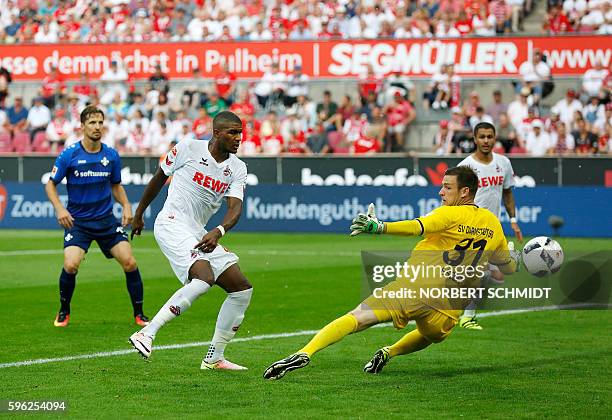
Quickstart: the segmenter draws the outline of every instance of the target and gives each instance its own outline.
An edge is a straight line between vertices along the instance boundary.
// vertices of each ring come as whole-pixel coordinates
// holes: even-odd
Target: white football
[[[531,239],[524,247],[522,253],[523,264],[526,270],[531,274],[538,277],[544,277],[556,272],[560,269],[564,259],[564,255],[563,250],[558,242],[548,237],[541,236]]]

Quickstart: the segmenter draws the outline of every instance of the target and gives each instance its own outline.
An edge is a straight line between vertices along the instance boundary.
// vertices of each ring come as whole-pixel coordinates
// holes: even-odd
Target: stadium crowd
[[[98,2],[87,0],[58,1],[54,0],[5,0],[0,11],[0,43],[108,42],[267,40],[289,39],[294,40],[344,38],[358,38],[375,39],[388,37],[401,38],[424,37],[455,37],[467,35],[490,36],[519,30],[524,17],[531,9],[533,0],[418,0],[414,1],[394,0],[377,1],[369,0],[316,1],[310,0],[198,0],[194,2],[187,0],[113,0]]]
[[[543,22],[542,31],[548,34],[558,34],[574,32],[606,34],[612,34],[612,5],[610,0],[549,0],[548,5],[548,12]]]

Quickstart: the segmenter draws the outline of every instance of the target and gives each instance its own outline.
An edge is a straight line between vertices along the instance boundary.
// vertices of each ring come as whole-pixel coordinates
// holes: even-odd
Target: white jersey
[[[479,182],[477,193],[475,199],[475,204],[481,207],[489,210],[499,218],[502,198],[502,190],[510,188],[514,186],[514,175],[512,166],[510,160],[504,156],[492,152],[493,160],[487,164],[478,161],[471,155],[460,162],[458,166],[467,166],[474,170],[478,176]]]
[[[168,195],[162,210],[158,216],[181,219],[192,225],[194,229],[203,229],[208,221],[220,209],[224,197],[233,197],[243,200],[244,191],[247,177],[247,169],[245,163],[231,153],[228,159],[220,163],[215,160],[208,150],[209,141],[190,139],[185,139],[172,148],[160,165],[165,174],[173,177],[169,187]]]

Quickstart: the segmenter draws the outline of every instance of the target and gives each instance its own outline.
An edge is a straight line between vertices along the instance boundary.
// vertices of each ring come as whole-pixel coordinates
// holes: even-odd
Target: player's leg
[[[392,357],[408,354],[424,349],[433,343],[438,343],[442,341],[446,338],[457,323],[454,319],[440,312],[433,310],[424,310],[422,314],[417,315],[415,320],[418,328],[408,333],[391,346],[384,347],[376,352],[372,359],[365,365],[364,371],[370,373],[379,373]]]
[[[110,248],[109,252],[117,261],[121,266],[125,274],[127,288],[133,308],[133,314],[136,324],[143,326],[147,326],[149,319],[144,315],[143,308],[143,284],[141,276],[129,242],[125,241],[120,241]]]
[[[271,365],[264,373],[264,379],[280,379],[288,372],[306,366],[310,361],[311,356],[317,352],[339,341],[346,336],[355,332],[359,332],[379,323],[391,320],[390,312],[381,310],[374,311],[367,303],[363,302],[352,311],[328,324],[319,331],[310,341],[306,346],[284,359],[278,361]]]
[[[62,271],[59,278],[60,308],[53,324],[58,327],[63,327],[67,326],[70,318],[70,305],[76,282],[76,276],[81,262],[85,254],[85,250],[77,246],[68,246],[64,248],[64,259]]]
[[[223,271],[216,280],[216,284],[222,288],[227,292],[227,296],[220,309],[217,319],[214,335],[206,355],[201,366],[202,369],[214,369],[247,370],[245,368],[225,360],[224,355],[224,351],[227,344],[232,340],[239,328],[244,318],[245,313],[250,303],[253,289],[252,286],[241,271],[238,264],[235,263]],[[212,266],[216,265],[216,259],[211,259]]]
[[[459,326],[466,329],[475,330],[482,330],[482,327],[479,323],[476,317],[476,310],[480,303],[481,299],[473,299],[465,309],[459,321]],[[489,269],[486,271],[481,283],[485,288],[491,284],[501,285],[504,281],[504,274],[494,264],[489,264]]]

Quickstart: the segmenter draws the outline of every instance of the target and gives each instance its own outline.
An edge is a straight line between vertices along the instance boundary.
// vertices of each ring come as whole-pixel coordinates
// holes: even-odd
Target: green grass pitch
[[[289,374],[282,381],[268,382],[261,379],[264,367],[301,347],[311,337],[307,335],[239,342],[228,345],[227,358],[250,367],[248,372],[206,372],[198,370],[205,346],[154,351],[150,362],[145,362],[135,353],[104,357],[0,368],[1,387],[0,400],[68,400],[70,415],[82,418],[135,417],[229,417],[446,418],[469,417],[570,418],[609,418],[612,413],[610,367],[612,360],[611,311],[582,311],[539,312],[483,318],[484,331],[474,332],[457,328],[445,342],[409,356],[394,359],[380,375],[366,375],[361,369],[377,348],[392,343],[404,333],[385,326],[351,336],[315,356],[309,367]],[[72,304],[71,326],[63,330],[51,326],[58,307],[57,283],[62,261],[60,231],[4,231],[0,232],[0,290],[2,337],[0,364],[130,349],[127,338],[135,330],[123,273],[115,261],[107,261],[97,249],[89,253],[81,267]],[[255,287],[252,303],[237,338],[317,329],[357,305],[361,292],[360,250],[411,249],[416,241],[396,238],[349,237],[343,235],[261,234],[231,233],[222,242],[241,257],[240,265]],[[135,252],[145,283],[145,312],[151,317],[179,285],[150,232],[134,241]],[[183,315],[160,331],[155,345],[178,344],[207,341],[212,337],[216,315],[225,294],[214,288]],[[560,239],[566,251],[612,249],[612,240]]]

